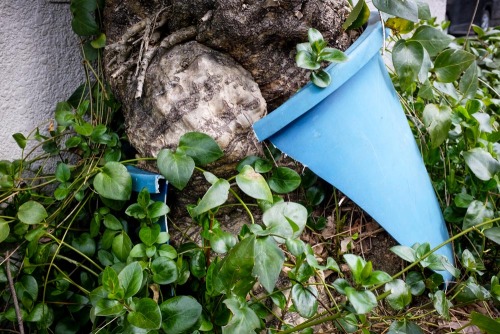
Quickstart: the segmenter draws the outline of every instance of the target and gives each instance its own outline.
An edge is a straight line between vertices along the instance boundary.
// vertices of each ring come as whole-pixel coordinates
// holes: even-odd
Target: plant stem
[[[24,329],[22,317],[20,310],[18,301],[11,272],[10,269],[10,261],[9,259],[10,255],[8,250],[6,253],[6,272],[10,290],[11,291],[16,315],[19,327],[19,332],[20,334],[24,334]]]
[[[255,221],[253,215],[246,204],[243,201],[238,195],[235,191],[230,188],[229,190],[233,195],[241,204],[244,208],[245,210],[248,214],[250,218],[252,224],[255,224]]]

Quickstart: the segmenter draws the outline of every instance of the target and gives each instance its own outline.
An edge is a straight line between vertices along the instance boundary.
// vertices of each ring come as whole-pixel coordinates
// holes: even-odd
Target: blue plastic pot
[[[260,141],[269,140],[280,150],[306,166],[345,194],[367,212],[401,244],[411,246],[416,243],[430,242],[431,249],[449,238],[440,207],[417,145],[380,53],[383,42],[383,34],[380,22],[373,15],[366,30],[346,52],[349,58],[346,63],[333,64],[327,68],[333,82],[326,88],[319,88],[311,84],[307,85],[276,110],[254,124],[254,131]],[[437,251],[454,263],[452,249],[449,244]],[[449,272],[439,272],[447,282],[451,280]]]
[[[164,177],[160,174],[155,173],[140,169],[134,166],[126,166],[127,169],[132,178],[132,191],[139,194],[145,187],[150,195],[151,200],[166,203],[167,197],[167,190],[168,184]],[[161,231],[168,232],[168,229],[166,216],[162,216],[156,223],[160,225]]]

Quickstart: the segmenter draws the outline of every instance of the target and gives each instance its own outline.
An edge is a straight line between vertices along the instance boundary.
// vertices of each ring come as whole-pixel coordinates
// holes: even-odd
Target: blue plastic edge
[[[253,129],[258,140],[262,141],[267,139],[308,111],[323,100],[341,86],[367,64],[370,59],[379,52],[383,44],[382,24],[379,22],[377,13],[372,13],[367,27],[361,35],[345,52],[349,59],[343,63],[335,63],[328,66],[325,70],[332,76],[332,81],[330,85],[325,88],[320,88],[315,86],[310,82],[301,89],[282,105],[266,116],[265,122],[260,120],[253,124]]]

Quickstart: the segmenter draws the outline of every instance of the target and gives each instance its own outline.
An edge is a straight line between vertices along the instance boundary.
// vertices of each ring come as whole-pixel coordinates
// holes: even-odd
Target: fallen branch
[[[10,259],[9,261],[10,255],[8,250],[6,253],[6,270],[9,286],[12,296],[16,315],[19,327],[19,332],[20,334],[24,334],[24,329],[22,316],[20,310],[18,301],[11,272],[10,269]]]

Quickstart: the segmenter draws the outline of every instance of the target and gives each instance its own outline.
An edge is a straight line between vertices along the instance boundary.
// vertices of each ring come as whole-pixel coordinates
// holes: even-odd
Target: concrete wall
[[[52,117],[56,103],[66,99],[83,80],[83,73],[80,62],[79,41],[73,33],[70,26],[71,17],[68,1],[62,0],[0,0],[0,118],[1,122],[0,137],[0,159],[14,159],[20,157],[21,151],[13,139],[12,134],[19,132],[27,134],[37,126],[41,125],[41,131],[48,127],[42,124]],[[427,0],[431,7],[432,14],[440,19],[444,18],[446,0]]]
[[[19,132],[27,134],[37,126],[45,122],[52,117],[56,102],[67,99],[83,80],[79,45],[79,41],[71,30],[71,16],[68,2],[41,0],[1,0],[0,5],[0,122],[0,159],[14,159],[20,157],[21,150],[12,138],[12,134]],[[48,128],[46,124],[41,126],[40,130]]]

